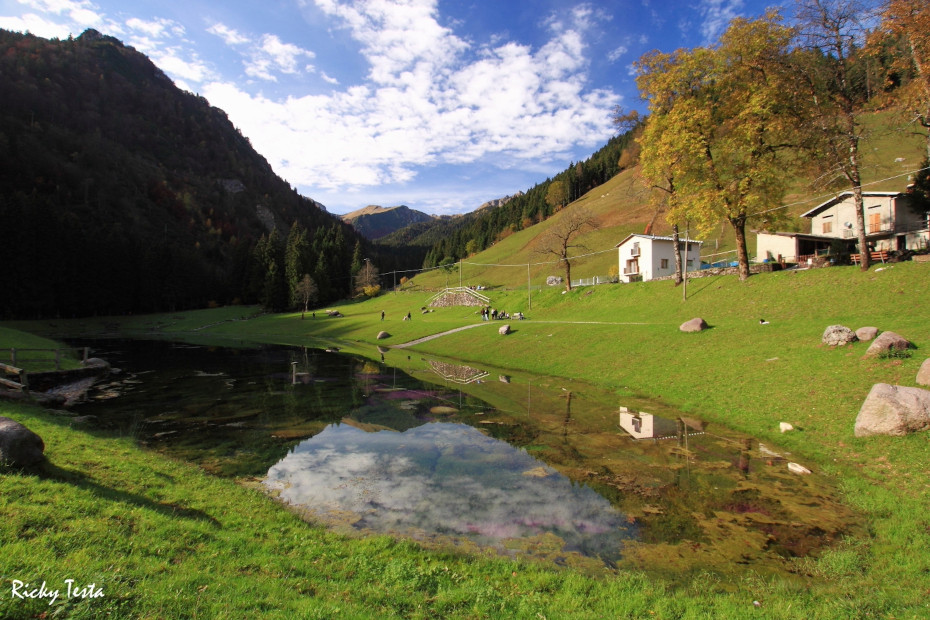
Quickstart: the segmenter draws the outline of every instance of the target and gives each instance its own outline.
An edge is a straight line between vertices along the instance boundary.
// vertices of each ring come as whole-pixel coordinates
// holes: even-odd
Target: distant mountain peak
[[[404,205],[385,208],[377,205],[369,205],[363,208],[341,216],[343,220],[349,223],[361,234],[371,240],[377,240],[411,224],[434,220],[433,216],[411,209]]]

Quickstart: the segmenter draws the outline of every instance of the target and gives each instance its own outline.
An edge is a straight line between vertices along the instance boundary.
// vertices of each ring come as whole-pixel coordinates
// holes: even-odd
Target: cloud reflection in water
[[[634,536],[621,513],[590,487],[579,485],[524,452],[464,424],[431,423],[401,433],[389,431],[368,433],[348,425],[333,425],[302,443],[269,470],[264,484],[279,491],[282,500],[303,507],[320,516],[349,512],[359,518],[354,527],[389,533],[424,533],[466,537],[482,545],[496,546],[500,541],[551,533],[566,541],[563,550],[613,560],[619,557],[622,540]]]

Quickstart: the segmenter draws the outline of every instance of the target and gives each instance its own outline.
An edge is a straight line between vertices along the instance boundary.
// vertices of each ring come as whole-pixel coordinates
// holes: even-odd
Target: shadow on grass
[[[100,484],[91,477],[81,472],[63,468],[47,460],[30,468],[26,468],[19,470],[25,474],[33,474],[43,478],[69,484],[92,493],[102,500],[118,502],[151,510],[168,517],[178,517],[211,523],[214,527],[221,527],[220,522],[210,515],[202,511],[175,504],[156,501],[138,494]]]
[[[715,278],[711,277],[701,277],[703,278],[688,279],[688,289],[687,296],[689,299],[701,293],[715,282]],[[695,282],[703,281],[701,286],[695,288]]]

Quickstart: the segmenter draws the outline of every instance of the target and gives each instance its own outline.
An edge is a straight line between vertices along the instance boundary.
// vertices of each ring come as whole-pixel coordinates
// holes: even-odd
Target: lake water
[[[786,470],[790,454],[647,401],[617,403],[613,396],[582,383],[469,366],[399,351],[374,352],[374,360],[317,350],[282,347],[221,347],[141,341],[94,341],[91,347],[121,372],[97,388],[75,413],[96,416],[96,425],[136,438],[142,445],[196,463],[213,474],[254,481],[307,518],[347,532],[404,535],[427,545],[479,549],[588,568],[623,567],[678,574],[700,570],[787,573],[794,570],[791,559],[814,553],[856,529],[856,517],[837,500],[828,480],[819,475],[799,476]]]

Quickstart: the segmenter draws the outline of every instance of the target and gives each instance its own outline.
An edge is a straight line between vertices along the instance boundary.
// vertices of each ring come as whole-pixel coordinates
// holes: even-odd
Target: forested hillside
[[[292,306],[295,281],[306,273],[316,281],[320,303],[347,296],[352,290],[353,254],[381,261],[383,269],[394,266],[349,226],[282,181],[222,112],[202,98],[180,90],[148,58],[115,39],[90,30],[75,39],[51,40],[0,30],[0,242],[8,272],[0,302],[0,317],[66,316],[171,310],[237,302],[259,302],[276,309]],[[292,247],[286,253],[285,240],[291,235]]]
[[[546,219],[563,206],[609,180],[634,161],[635,144],[632,131],[608,140],[607,144],[583,162],[572,163],[562,172],[515,196],[504,204],[469,213],[461,217],[414,224],[379,240],[386,245],[411,247],[411,252],[421,247],[424,267],[433,267],[446,260],[459,260],[489,247],[497,241]],[[625,156],[624,151],[633,147]]]

